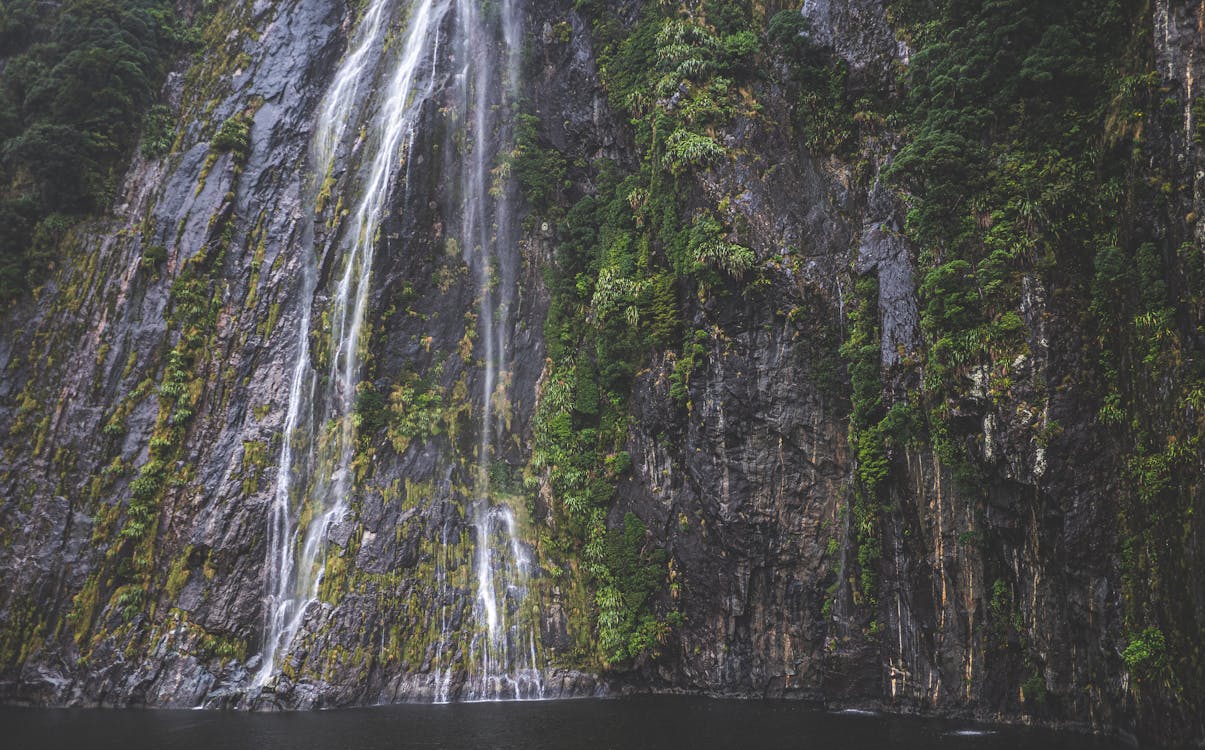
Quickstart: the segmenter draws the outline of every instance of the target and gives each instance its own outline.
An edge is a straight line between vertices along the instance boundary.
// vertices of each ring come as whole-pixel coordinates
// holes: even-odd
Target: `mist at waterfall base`
[[[639,696],[616,699],[428,705],[412,704],[362,709],[264,714],[236,712],[164,711],[135,710],[113,711],[0,708],[0,726],[5,728],[4,745],[14,750],[72,748],[136,750],[140,748],[207,749],[217,747],[274,749],[375,750],[389,748],[632,748],[815,748],[852,750],[894,748],[909,750],[916,748],[1001,750],[1022,747],[1032,750],[1114,750],[1120,743],[1083,735],[1017,728],[988,729],[954,721],[815,711],[795,702],[741,701],[675,696]]]

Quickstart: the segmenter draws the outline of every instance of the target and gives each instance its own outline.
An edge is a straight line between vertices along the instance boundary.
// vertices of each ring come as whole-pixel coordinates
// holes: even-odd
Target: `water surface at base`
[[[40,749],[139,750],[144,748],[294,750],[382,750],[390,748],[686,748],[694,750],[729,748],[787,748],[829,750],[937,749],[1000,750],[1024,747],[1028,750],[1115,750],[1120,744],[1084,736],[1023,729],[992,729],[947,721],[816,712],[796,703],[715,700],[691,697],[643,696],[624,699],[396,706],[348,710],[270,714],[194,711],[112,710],[68,710],[0,708],[0,745],[13,750]]]

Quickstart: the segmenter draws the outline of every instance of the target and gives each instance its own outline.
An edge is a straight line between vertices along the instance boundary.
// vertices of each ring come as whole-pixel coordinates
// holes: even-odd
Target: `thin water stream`
[[[495,133],[503,132],[510,123],[492,121],[491,114],[497,112],[490,94],[510,92],[516,86],[514,61],[517,20],[514,0],[503,0],[497,12],[504,39],[503,60],[495,60],[495,30],[485,24],[477,1],[458,0],[458,59],[465,61],[465,69],[456,78],[456,92],[471,138],[461,165],[461,245],[465,263],[476,271],[478,296],[478,329],[484,357],[481,387],[482,416],[477,459],[477,494],[470,506],[470,517],[475,529],[477,609],[478,634],[472,640],[468,679],[460,699],[471,700],[538,698],[544,693],[534,649],[534,627],[514,617],[506,599],[522,597],[532,564],[518,534],[514,510],[498,500],[491,486],[490,465],[495,459],[495,446],[505,429],[495,402],[508,400],[505,390],[509,382],[508,313],[513,296],[515,247],[506,232],[512,221],[507,189],[492,189],[487,178],[497,147]]]

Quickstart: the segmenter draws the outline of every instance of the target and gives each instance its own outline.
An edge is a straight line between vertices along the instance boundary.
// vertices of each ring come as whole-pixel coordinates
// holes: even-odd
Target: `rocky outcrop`
[[[424,111],[381,233],[372,279],[352,510],[330,530],[326,578],[270,688],[248,692],[263,640],[267,527],[303,308],[314,306],[313,342],[324,330],[345,170],[317,180],[309,151],[316,109],[354,25],[353,12],[335,0],[224,2],[208,32],[216,46],[172,76],[165,95],[186,125],[171,155],[157,162],[135,157],[111,216],[76,230],[54,280],[7,314],[0,342],[0,569],[0,700],[52,705],[318,707],[454,697],[471,676],[475,649],[474,550],[482,543],[469,515],[481,469],[514,506],[541,567],[528,592],[507,594],[507,604],[537,621],[544,697],[627,689],[683,690],[1131,731],[1166,742],[1201,742],[1201,712],[1181,711],[1161,727],[1156,714],[1171,698],[1138,696],[1121,654],[1126,638],[1116,441],[1097,419],[1099,403],[1061,382],[1091,368],[1079,298],[1056,295],[1037,273],[1022,280],[1026,354],[1000,365],[1014,386],[1006,399],[991,390],[1000,371],[973,371],[950,409],[979,470],[975,490],[932,444],[893,444],[877,524],[877,597],[871,602],[851,579],[863,532],[853,511],[860,457],[850,440],[851,388],[845,343],[858,278],[877,280],[874,315],[885,404],[911,404],[919,387],[918,250],[905,240],[905,206],[884,178],[901,136],[882,130],[860,148],[858,164],[807,152],[786,127],[794,105],[773,79],[752,85],[759,107],[716,136],[735,155],[695,175],[691,199],[719,205],[755,257],[757,284],[727,286],[684,302],[684,323],[701,347],[683,401],[671,394],[676,356],[656,351],[633,378],[626,446],[632,464],[619,475],[606,523],[618,529],[632,513],[669,562],[656,606],[678,616],[653,653],[619,666],[582,656],[582,628],[593,602],[552,572],[583,564],[538,526],[555,500],[547,480],[530,469],[533,422],[550,377],[543,326],[552,298],[545,281],[566,228],[519,210],[490,225],[514,252],[491,260],[471,259],[457,241],[464,201],[455,181],[463,125],[437,96]],[[597,28],[572,3],[540,0],[524,4],[524,106],[539,117],[538,138],[574,165],[637,160],[630,129],[599,82]],[[1183,107],[1183,129],[1165,133],[1168,170],[1192,189],[1175,211],[1201,213],[1197,99],[1203,6],[1164,0],[1153,4],[1158,71]],[[888,26],[885,2],[809,0],[803,7],[811,42],[847,61],[851,88],[893,91],[910,52]],[[490,278],[506,297],[504,385],[493,399],[504,419],[491,454],[480,461],[484,379],[476,278]],[[494,189],[521,204],[501,167],[511,134],[500,124]],[[1188,537],[1186,569],[1201,570],[1200,513]],[[245,143],[222,147],[216,134],[228,121],[245,125]],[[302,268],[318,268],[316,297],[306,299]],[[641,4],[624,3],[616,16],[635,24]],[[137,504],[150,504],[148,527],[135,526]],[[595,189],[585,177],[564,190],[579,196]],[[339,159],[354,160],[363,143],[352,138]],[[1199,583],[1189,610],[1205,607]]]

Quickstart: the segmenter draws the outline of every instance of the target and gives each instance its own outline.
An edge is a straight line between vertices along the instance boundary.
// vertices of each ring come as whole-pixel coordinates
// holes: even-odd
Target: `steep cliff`
[[[49,280],[8,309],[0,342],[0,570],[0,698],[43,704],[280,707],[587,694],[603,689],[675,689],[1081,725],[1167,744],[1203,742],[1202,578],[1203,272],[1200,71],[1205,4],[859,1],[782,4],[423,0],[416,2],[218,2],[202,20],[204,45],[170,74],[161,97],[179,131],[169,154],[136,153],[110,211],[65,232]]]

